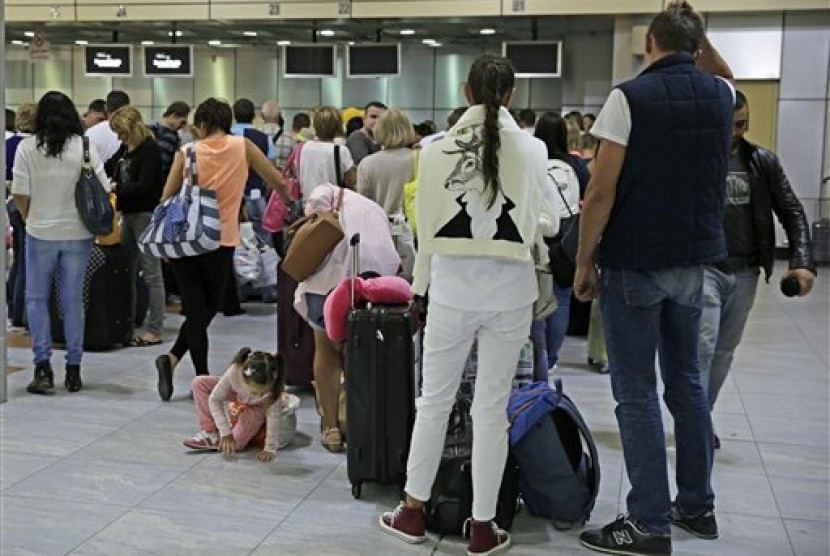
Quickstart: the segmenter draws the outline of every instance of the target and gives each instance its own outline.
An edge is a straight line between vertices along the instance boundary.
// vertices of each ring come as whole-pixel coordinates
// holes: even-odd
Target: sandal
[[[322,435],[321,443],[324,448],[330,452],[335,453],[343,452],[343,443],[341,434],[338,428],[334,427],[325,429]]]
[[[162,344],[161,338],[157,338],[154,340],[150,340],[143,338],[140,336],[136,336],[130,340],[129,345],[131,347],[142,347],[153,346]]]

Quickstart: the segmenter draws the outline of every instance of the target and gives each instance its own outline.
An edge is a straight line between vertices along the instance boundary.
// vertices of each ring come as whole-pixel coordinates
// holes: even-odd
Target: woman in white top
[[[26,224],[26,302],[34,356],[34,378],[27,387],[29,393],[54,394],[54,382],[51,364],[51,336],[48,305],[53,273],[57,268],[66,344],[66,365],[65,386],[71,393],[81,389],[80,366],[83,353],[84,321],[83,291],[84,275],[93,243],[93,237],[81,220],[75,203],[74,194],[84,160],[83,127],[73,102],[63,93],[50,91],[41,98],[36,109],[34,136],[22,140],[15,156],[12,189],[14,200]],[[89,154],[92,166],[102,186],[109,187],[103,164],[95,148],[90,144]]]
[[[384,209],[389,219],[389,226],[403,269],[402,274],[406,279],[411,279],[415,256],[415,250],[412,231],[403,214],[404,185],[416,177],[416,154],[408,146],[414,142],[416,137],[410,119],[398,109],[389,109],[379,119],[374,130],[374,138],[382,145],[382,150],[364,158],[358,166],[356,191],[374,201]]]
[[[340,114],[336,107],[326,106],[318,109],[314,114],[312,122],[316,135],[315,140],[304,142],[300,156],[299,176],[302,198],[307,199],[315,188],[324,184],[333,184],[353,188],[356,181],[356,170],[349,150],[344,145],[335,145],[335,139],[343,135],[343,126]],[[335,149],[339,155],[339,169],[335,164]]]
[[[561,220],[559,234],[566,234],[574,220],[574,216],[580,212],[580,190],[578,178],[572,165],[572,158],[567,150],[568,132],[566,121],[556,112],[545,112],[536,123],[535,136],[545,143],[548,153],[548,178],[550,188],[556,192],[553,199],[557,214]],[[545,320],[545,342],[547,353],[547,369],[555,366],[558,360],[558,352],[564,340],[568,325],[572,287],[562,287],[554,282],[554,288],[558,302],[557,309]],[[578,222],[570,233],[578,235]]]
[[[506,407],[520,352],[530,333],[532,306],[538,295],[532,249],[537,240],[543,193],[546,187],[546,152],[543,142],[520,130],[507,109],[514,93],[514,71],[508,59],[484,54],[473,63],[464,90],[470,107],[445,137],[427,146],[420,158],[418,204],[419,250],[414,274],[413,293],[424,295],[428,286],[430,298],[424,339],[422,395],[417,402],[417,411],[407,468],[406,498],[396,510],[379,516],[382,530],[412,543],[425,541],[424,502],[429,499],[442,454],[449,415],[473,341],[478,336],[478,370],[471,414],[473,420],[472,473],[473,502],[468,554],[497,554],[509,548],[510,536],[493,523],[499,486],[508,452]]]

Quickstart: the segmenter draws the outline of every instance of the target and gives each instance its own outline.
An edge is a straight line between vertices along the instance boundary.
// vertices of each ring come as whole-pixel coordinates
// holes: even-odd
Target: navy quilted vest
[[[697,70],[691,55],[676,52],[657,61],[632,80],[619,85],[629,104],[632,118],[632,128],[611,214],[600,245],[600,265],[607,268],[650,270],[715,262],[727,256],[722,222],[734,100],[726,82]]]

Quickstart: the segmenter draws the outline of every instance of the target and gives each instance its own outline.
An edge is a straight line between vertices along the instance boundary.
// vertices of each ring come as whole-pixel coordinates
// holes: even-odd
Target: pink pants
[[[209,397],[214,388],[219,381],[218,377],[206,375],[198,375],[192,380],[191,387],[197,411],[200,429],[206,432],[219,432],[215,423],[209,407]],[[239,415],[237,423],[231,428],[237,452],[243,450],[266,422],[266,408],[259,406],[248,406]],[[226,401],[231,402],[237,402],[237,395],[231,390]]]

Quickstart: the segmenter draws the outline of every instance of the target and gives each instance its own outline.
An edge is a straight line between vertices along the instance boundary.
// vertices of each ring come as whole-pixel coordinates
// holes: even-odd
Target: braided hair
[[[483,54],[471,66],[467,81],[468,89],[474,103],[483,105],[485,112],[485,119],[483,129],[483,136],[484,148],[482,166],[484,177],[485,188],[488,198],[488,207],[492,207],[501,188],[499,176],[499,162],[498,151],[500,147],[500,141],[498,121],[498,114],[503,98],[513,90],[515,77],[513,66],[507,58],[496,56],[492,54]]]

